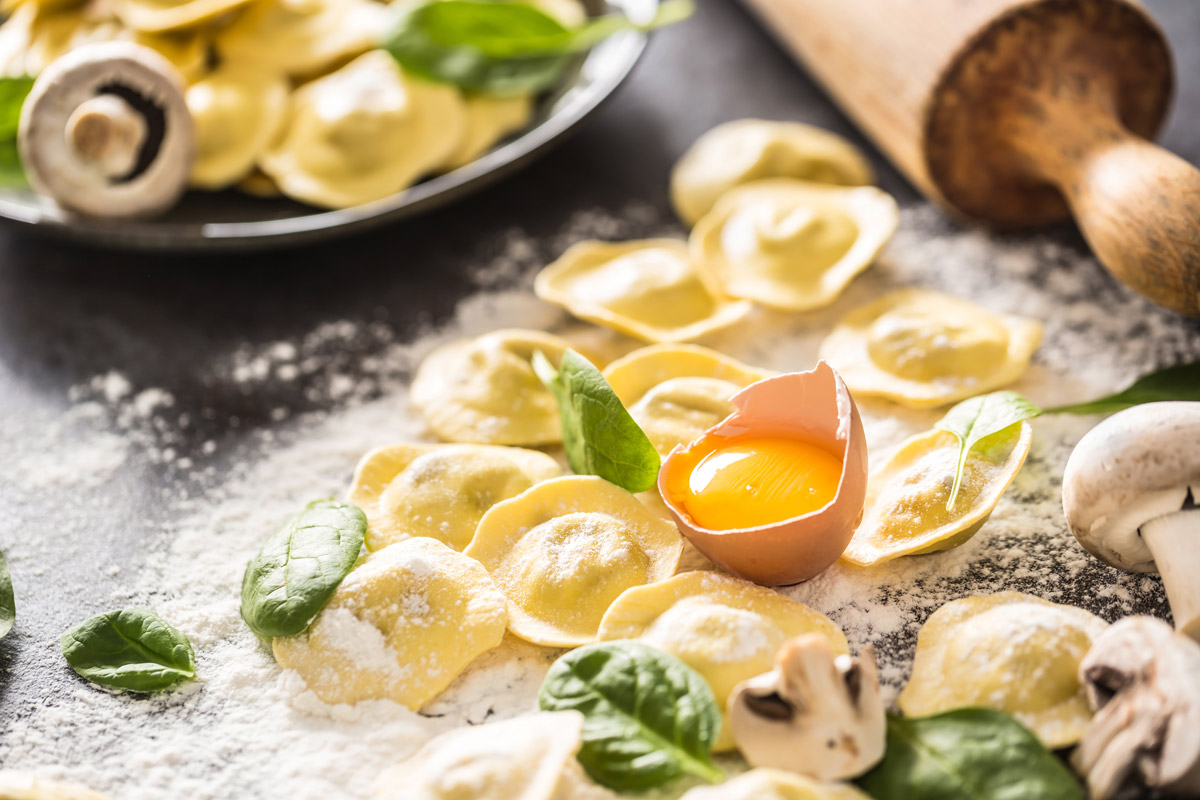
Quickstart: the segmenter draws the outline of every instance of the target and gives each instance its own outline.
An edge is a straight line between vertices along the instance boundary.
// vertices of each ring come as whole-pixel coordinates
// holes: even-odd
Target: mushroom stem
[[[1140,529],[1141,536],[1153,555],[1162,578],[1177,630],[1200,642],[1200,583],[1195,574],[1200,564],[1200,509],[1191,508],[1159,517],[1143,524]]]
[[[66,125],[67,138],[76,154],[81,160],[94,166],[107,178],[117,178],[130,173],[136,165],[139,153],[147,135],[147,125],[143,116],[124,99],[112,94],[101,94],[79,105],[70,116]]]

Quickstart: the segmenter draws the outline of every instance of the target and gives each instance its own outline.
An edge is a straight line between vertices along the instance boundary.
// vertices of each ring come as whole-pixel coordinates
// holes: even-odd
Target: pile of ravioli
[[[72,49],[88,43],[124,40],[147,46],[171,61],[188,84],[186,102],[195,124],[198,151],[191,178],[192,186],[209,191],[234,187],[257,196],[283,195],[320,208],[343,208],[378,200],[400,192],[425,176],[455,169],[477,159],[503,138],[528,125],[535,107],[529,93],[500,96],[465,94],[453,86],[414,79],[376,45],[386,25],[387,4],[381,0],[6,0],[2,7],[11,14],[0,26],[0,76],[38,75],[48,64]],[[586,13],[576,0],[529,0],[570,27],[582,23]]]

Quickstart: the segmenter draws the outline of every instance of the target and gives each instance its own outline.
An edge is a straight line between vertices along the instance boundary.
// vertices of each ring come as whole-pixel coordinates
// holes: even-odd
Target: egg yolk
[[[818,510],[832,501],[836,495],[842,471],[841,460],[819,446],[800,439],[752,435],[732,438],[708,437],[690,448],[694,466],[686,476],[686,485],[681,481],[671,489],[675,499],[698,525],[713,530],[725,530],[773,524]]]

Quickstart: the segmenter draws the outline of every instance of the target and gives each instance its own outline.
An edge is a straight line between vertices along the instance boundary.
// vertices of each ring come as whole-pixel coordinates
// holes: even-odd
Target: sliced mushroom
[[[1124,410],[1101,423],[1083,437],[1068,460],[1063,481],[1063,502],[1067,523],[1082,546],[1096,557],[1116,568],[1136,573],[1160,572],[1177,628],[1200,641],[1200,637],[1200,543],[1200,402],[1166,402],[1148,404]]]
[[[783,769],[822,780],[849,778],[863,774],[883,758],[886,736],[886,722],[872,647],[864,648],[861,658],[834,654],[824,636],[810,634],[791,640],[778,652],[776,669],[738,685],[730,697],[728,708],[733,735],[742,754],[752,766]]]
[[[1167,624],[1150,617],[1132,617],[1118,621],[1098,639],[1080,665],[1080,676],[1096,714],[1073,758],[1076,767],[1086,777],[1091,797],[1095,800],[1143,797],[1152,789],[1173,797],[1200,797],[1200,644],[1171,630]]]
[[[34,189],[69,210],[100,217],[133,217],[155,215],[173,206],[185,189],[194,158],[193,124],[184,99],[184,80],[163,56],[146,47],[127,42],[108,42],[83,46],[58,59],[40,75],[21,111],[18,145],[26,175]]]

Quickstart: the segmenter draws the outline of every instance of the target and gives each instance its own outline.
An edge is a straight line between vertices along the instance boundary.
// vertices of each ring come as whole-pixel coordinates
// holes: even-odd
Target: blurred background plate
[[[249,249],[279,247],[337,237],[425,211],[464,196],[520,168],[572,130],[613,93],[630,72],[646,47],[646,34],[626,30],[605,40],[577,60],[564,77],[563,86],[543,96],[530,128],[467,166],[432,178],[389,198],[344,210],[324,211],[284,198],[256,198],[236,191],[212,192],[191,191],[171,213],[151,220],[98,220],[68,215],[28,191],[0,190],[0,219],[20,228],[82,243],[129,249],[184,252],[220,249]],[[638,21],[652,18],[658,0],[593,0],[585,3],[592,14],[619,11]]]

